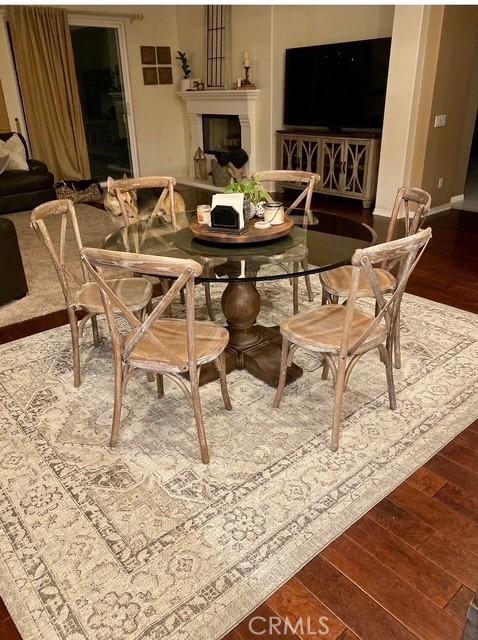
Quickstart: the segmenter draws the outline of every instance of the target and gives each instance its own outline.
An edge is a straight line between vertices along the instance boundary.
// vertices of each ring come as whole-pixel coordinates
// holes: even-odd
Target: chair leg
[[[202,413],[202,410],[199,392],[199,375],[197,371],[190,372],[191,396],[197,430],[201,453],[202,462],[205,464],[209,464],[209,455],[205,430]]]
[[[164,382],[163,375],[161,374],[156,374],[157,390],[157,392],[158,398],[162,398],[164,395]]]
[[[313,302],[314,300],[314,296],[310,278],[309,274],[304,276],[305,280],[308,297],[309,302]],[[308,269],[308,264],[306,260],[303,260],[301,264],[303,269],[306,270]]]
[[[220,378],[221,392],[224,404],[226,410],[232,410],[232,406],[228,391],[227,383],[225,353],[226,352],[222,352],[220,356],[216,359],[215,364],[219,373]]]
[[[280,402],[281,402],[286,380],[287,370],[287,365],[290,343],[288,339],[283,336],[282,341],[282,348],[281,357],[280,372],[278,384],[275,397],[273,403],[273,408],[279,408]]]
[[[400,333],[400,307],[397,312],[396,323],[394,329],[394,338],[393,342],[394,354],[394,364],[395,368],[400,369],[401,367],[401,356]]]
[[[292,277],[293,297],[293,315],[297,314],[299,310],[299,296],[298,281],[298,277]],[[300,263],[293,262],[293,272],[297,272]]]
[[[340,427],[341,425],[343,409],[343,399],[345,388],[345,382],[347,363],[345,358],[339,358],[335,388],[334,412],[330,447],[332,451],[337,451],[339,446]]]
[[[110,441],[110,447],[115,447],[118,442],[121,419],[121,415],[123,392],[124,387],[123,382],[125,372],[123,369],[121,362],[115,362],[115,376],[114,399],[113,420]]]
[[[211,321],[215,321],[215,315],[212,304],[211,291],[210,282],[205,282],[204,285],[205,293],[206,305],[209,317]]]
[[[73,361],[74,385],[75,388],[79,387],[81,383],[80,364],[79,338],[78,331],[78,325],[75,312],[72,308],[68,308],[68,312],[71,334],[72,345]]]
[[[94,346],[97,347],[100,345],[99,333],[97,319],[97,315],[93,315],[91,318],[91,321],[92,329]]]
[[[386,370],[387,387],[388,391],[390,409],[395,410],[396,408],[396,396],[394,384],[393,369],[393,364],[392,349],[393,343],[392,343],[386,347],[383,345],[379,345],[379,349],[382,361],[384,362]]]
[[[328,361],[325,356],[323,356],[323,360],[322,377],[321,375],[322,380],[327,380],[330,368],[329,362]]]

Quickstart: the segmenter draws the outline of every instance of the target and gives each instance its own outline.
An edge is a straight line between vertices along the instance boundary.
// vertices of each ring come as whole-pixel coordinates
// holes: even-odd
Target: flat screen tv
[[[327,128],[331,130],[350,129],[381,129],[383,121],[385,98],[389,61],[391,38],[380,38],[367,40],[287,49],[285,59],[284,124],[288,126]]]

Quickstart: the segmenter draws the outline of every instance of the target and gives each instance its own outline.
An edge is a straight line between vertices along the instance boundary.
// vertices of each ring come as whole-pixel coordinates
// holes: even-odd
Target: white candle
[[[244,51],[243,58],[243,65],[244,67],[248,67],[250,66],[250,62],[248,52],[246,51]]]

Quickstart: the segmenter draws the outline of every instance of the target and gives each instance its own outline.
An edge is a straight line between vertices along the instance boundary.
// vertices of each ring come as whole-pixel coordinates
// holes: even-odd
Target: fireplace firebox
[[[202,114],[203,143],[204,153],[213,154],[217,152],[230,151],[236,149],[241,148],[241,125],[238,115]]]

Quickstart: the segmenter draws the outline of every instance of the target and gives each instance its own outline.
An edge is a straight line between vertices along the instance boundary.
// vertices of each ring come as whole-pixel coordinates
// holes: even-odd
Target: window
[[[226,40],[226,14],[228,8],[221,5],[212,5],[206,7],[206,73],[206,86],[210,88],[223,88],[225,85],[225,62]]]

